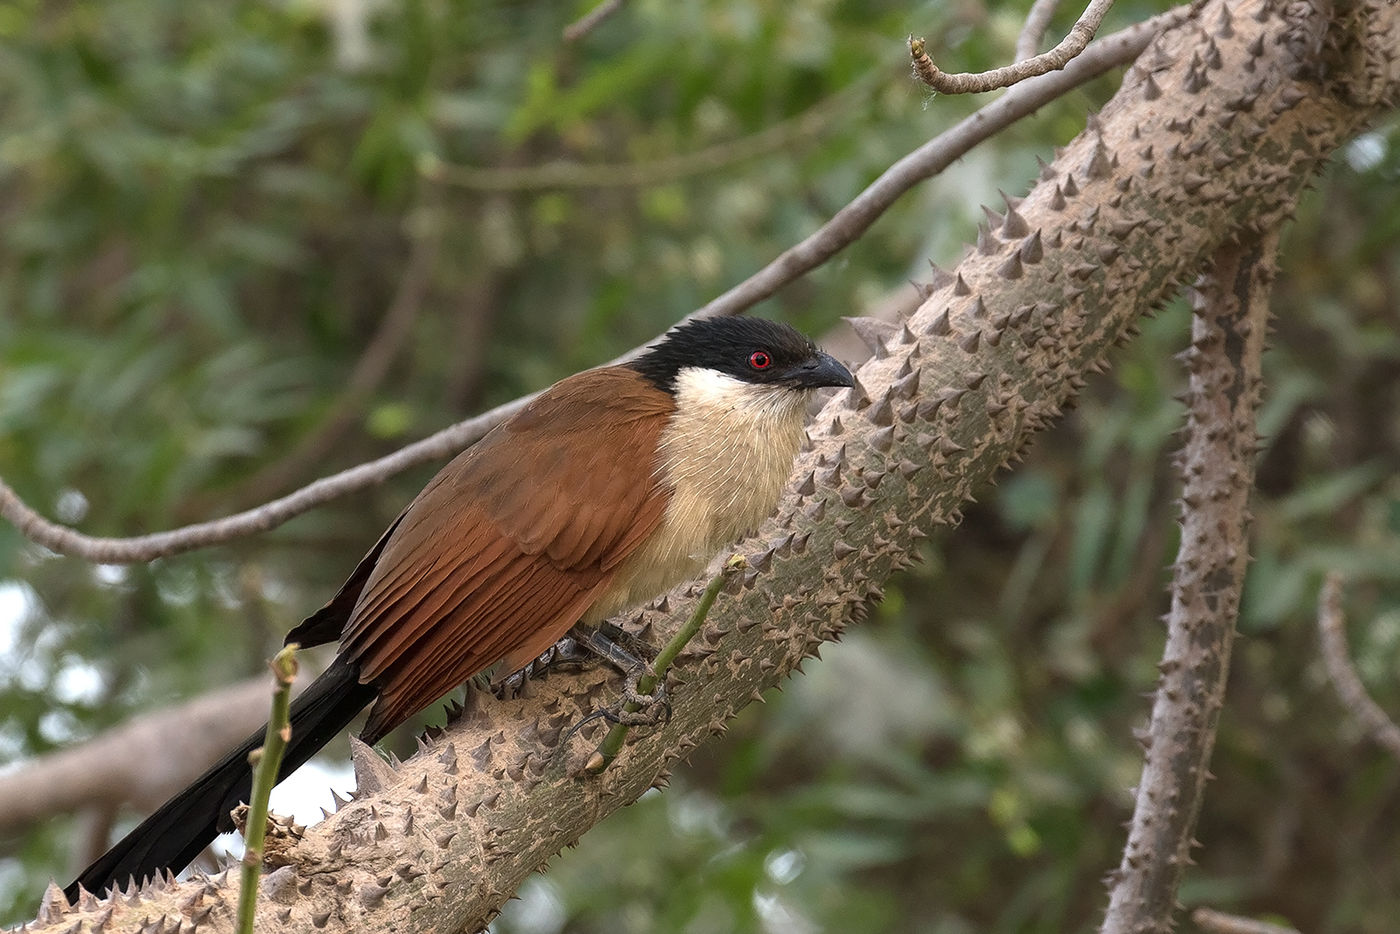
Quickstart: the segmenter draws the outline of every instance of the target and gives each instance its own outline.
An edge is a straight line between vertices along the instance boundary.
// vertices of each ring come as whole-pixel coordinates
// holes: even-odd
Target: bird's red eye
[[[754,351],[749,358],[749,363],[752,368],[760,370],[768,368],[771,364],[771,357],[767,352],[761,351]]]

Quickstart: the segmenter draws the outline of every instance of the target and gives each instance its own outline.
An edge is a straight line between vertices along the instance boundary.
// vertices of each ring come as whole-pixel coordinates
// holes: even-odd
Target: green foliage
[[[559,34],[589,3],[558,9],[483,2],[372,5],[336,26],[322,5],[86,0],[0,7],[0,476],[46,513],[96,534],[134,534],[235,511],[645,341],[809,233],[892,161],[976,105],[926,95],[905,78],[903,37],[923,33],[936,60],[972,70],[1004,61],[1024,10],[935,4],[635,0],[576,45]],[[926,552],[926,570],[896,582],[879,616],[697,758],[665,795],[652,795],[593,831],[501,917],[498,931],[1057,931],[1086,928],[1102,908],[1101,874],[1115,865],[1139,758],[1130,730],[1146,716],[1175,532],[1171,466],[1187,313],[1176,304],[1150,321],[1024,464]],[[1251,573],[1198,858],[1183,898],[1285,917],[1309,931],[1383,930],[1399,910],[1400,866],[1386,830],[1397,768],[1357,738],[1319,673],[1311,621],[1318,579],[1332,567],[1351,574],[1352,643],[1363,676],[1382,704],[1400,715],[1400,517],[1397,323],[1400,132],[1392,125],[1357,141],[1299,213],[1279,279]],[[320,604],[431,470],[424,468],[251,540],[141,567],[102,570],[43,552],[0,525],[0,587],[22,586],[28,609],[0,655],[0,765],[72,743],[150,707],[259,670],[287,627]],[[862,242],[761,309],[817,333],[971,241],[978,203],[1025,187],[1035,156],[1072,136],[1113,87],[1106,80],[1003,135],[890,213]],[[0,844],[0,924],[31,917],[44,882],[67,874],[75,821],[60,820]],[[322,430],[367,348],[398,339],[386,374],[311,463],[273,486],[255,479]],[[379,332],[412,258],[436,250],[413,326],[397,337]],[[615,166],[615,183],[492,182],[482,171],[560,165]],[[747,159],[736,146],[815,111],[828,117]],[[638,177],[698,151],[715,155],[712,168]],[[1152,11],[1139,3],[1114,12],[1124,22]]]

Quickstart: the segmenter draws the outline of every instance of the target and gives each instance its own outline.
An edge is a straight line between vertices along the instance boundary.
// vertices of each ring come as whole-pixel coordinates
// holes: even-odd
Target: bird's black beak
[[[804,362],[794,367],[785,374],[786,380],[797,386],[804,388],[837,387],[853,387],[853,378],[849,370],[833,357],[823,352],[818,351]]]

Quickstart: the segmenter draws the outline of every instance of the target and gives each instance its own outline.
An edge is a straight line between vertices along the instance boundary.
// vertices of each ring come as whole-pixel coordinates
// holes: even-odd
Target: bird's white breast
[[[656,468],[659,482],[673,490],[659,529],[621,566],[607,595],[590,609],[586,621],[593,622],[650,599],[699,572],[721,547],[753,529],[775,509],[801,442],[806,403],[810,393],[788,387],[748,383],[710,369],[686,368],[678,374],[675,393],[676,409],[661,437]]]

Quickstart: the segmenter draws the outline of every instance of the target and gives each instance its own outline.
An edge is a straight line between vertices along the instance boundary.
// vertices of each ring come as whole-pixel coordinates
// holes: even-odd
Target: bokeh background
[[[579,43],[560,35],[589,5],[436,0],[16,0],[0,3],[0,475],[46,514],[96,534],[127,535],[223,515],[398,446],[643,342],[813,230],[896,158],[971,110],[977,101],[932,97],[908,78],[903,37],[917,33],[952,71],[1006,62],[1027,5],[836,0],[633,0]],[[1101,876],[1117,863],[1140,756],[1130,730],[1146,719],[1176,532],[1171,467],[1188,314],[1178,302],[1151,319],[1023,464],[926,548],[919,571],[897,578],[879,612],[680,769],[671,785],[608,820],[523,889],[496,932],[1060,932],[1092,927],[1104,902]],[[1347,572],[1351,643],[1364,680],[1383,706],[1400,716],[1400,130],[1393,121],[1354,141],[1326,172],[1286,235],[1267,376],[1252,565],[1194,868],[1182,901],[1286,919],[1310,932],[1392,931],[1400,914],[1400,766],[1361,738],[1324,681],[1313,624],[1316,590],[1326,569]],[[0,523],[0,767],[79,742],[141,711],[255,674],[289,627],[323,601],[436,466],[426,466],[253,538],[148,565],[98,568],[33,547]],[[861,241],[759,311],[840,338],[840,318],[909,298],[927,260],[955,262],[987,203],[1024,190],[1044,157],[1113,92],[1113,75],[1042,110],[909,195]],[[0,838],[0,924],[31,918],[45,882],[75,869],[73,816]],[[1105,31],[1157,12],[1154,3],[1120,2]],[[324,757],[338,767],[348,755],[342,739]]]

